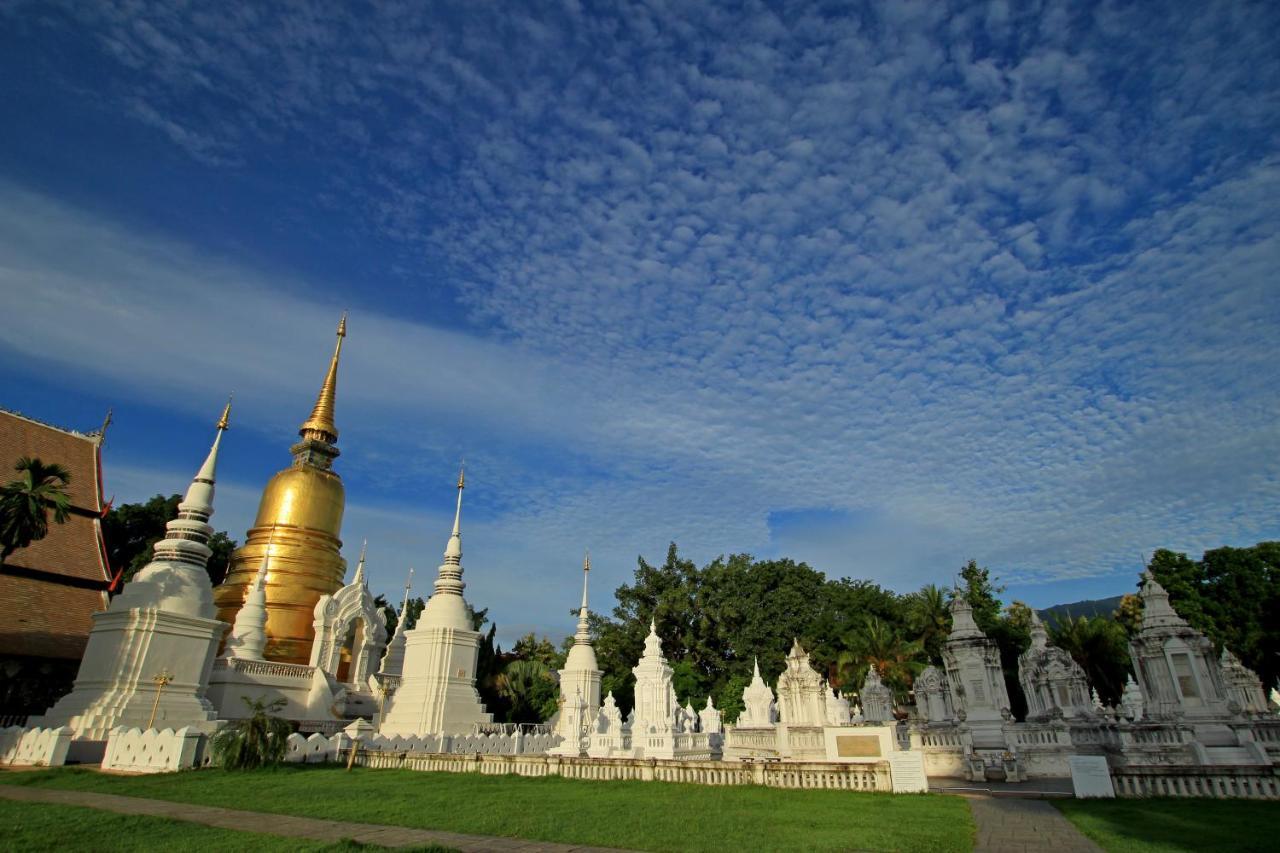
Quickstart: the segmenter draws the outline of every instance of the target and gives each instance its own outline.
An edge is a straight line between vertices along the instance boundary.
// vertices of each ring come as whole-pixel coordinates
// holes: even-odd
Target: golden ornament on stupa
[[[299,430],[301,440],[292,447],[293,465],[277,473],[265,487],[253,527],[248,531],[245,544],[233,553],[225,582],[215,590],[218,620],[233,623],[266,553],[270,549],[270,569],[266,580],[267,642],[264,655],[267,660],[304,664],[309,663],[314,631],[314,607],[322,595],[335,593],[343,584],[347,564],[340,553],[345,494],[341,479],[332,469],[332,462],[339,454],[334,416],[337,372],[346,326],[345,313],[337,331],[337,344],[314,408]]]

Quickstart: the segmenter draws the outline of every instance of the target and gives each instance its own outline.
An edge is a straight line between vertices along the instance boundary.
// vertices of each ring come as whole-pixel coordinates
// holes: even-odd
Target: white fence
[[[531,777],[560,776],[579,779],[660,781],[709,785],[739,785],[756,784],[770,787],[870,791],[892,791],[889,763],[858,765],[814,762],[810,763],[691,761],[670,761],[655,759],[587,759],[540,755],[518,755],[411,753],[359,749],[355,758],[355,764],[372,768],[501,775],[510,774]]]
[[[1111,775],[1116,794],[1120,797],[1196,797],[1211,798],[1280,799],[1280,771],[1273,767],[1205,768],[1152,767],[1142,768],[1112,769]]]
[[[26,729],[14,726],[0,731],[0,761],[12,765],[41,766],[60,766],[65,763],[72,738],[72,730],[67,727]]]
[[[102,762],[103,769],[148,773],[171,772],[198,766],[203,756],[205,737],[200,731],[187,727],[176,730],[166,728],[162,730],[118,727],[110,732]]]

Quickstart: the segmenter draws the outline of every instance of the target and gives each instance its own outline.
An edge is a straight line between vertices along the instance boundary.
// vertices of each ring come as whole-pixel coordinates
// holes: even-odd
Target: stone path
[[[967,796],[977,829],[975,853],[1031,853],[1035,851],[1052,851],[1056,853],[1100,853],[1100,848],[1085,836],[1055,808],[1045,800],[1010,797],[997,797]]]
[[[496,837],[470,835],[405,827],[337,821],[238,810],[125,796],[77,791],[53,790],[0,785],[0,798],[17,801],[87,807],[125,814],[145,815],[196,823],[222,828],[335,843],[344,839],[389,847],[418,847],[434,844],[470,853],[493,851],[500,853],[618,853],[615,849]]]

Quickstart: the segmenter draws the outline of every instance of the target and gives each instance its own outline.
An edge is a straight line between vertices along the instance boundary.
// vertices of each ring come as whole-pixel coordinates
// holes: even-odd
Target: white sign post
[[[924,767],[923,756],[920,751],[894,751],[888,755],[888,761],[890,765],[892,789],[894,793],[921,793],[928,792],[928,782]]]
[[[1069,761],[1074,792],[1077,798],[1114,798],[1115,794],[1106,757],[1100,756],[1077,756],[1069,756]]]

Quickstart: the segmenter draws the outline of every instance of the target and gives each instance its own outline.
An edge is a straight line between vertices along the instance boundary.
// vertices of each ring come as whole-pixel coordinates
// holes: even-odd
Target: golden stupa
[[[339,454],[334,416],[337,371],[346,325],[345,314],[337,329],[337,345],[311,416],[299,428],[300,441],[292,447],[293,465],[275,474],[264,490],[254,525],[248,532],[245,544],[233,553],[225,582],[214,591],[218,619],[232,624],[267,550],[270,554],[270,567],[266,582],[267,640],[265,659],[307,665],[314,635],[313,609],[322,595],[335,593],[343,584],[347,565],[340,553],[340,533],[344,509],[344,485],[331,466]]]

